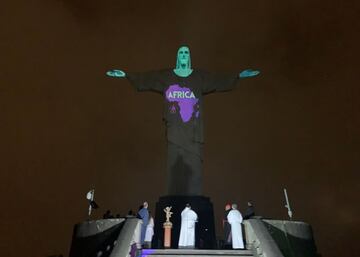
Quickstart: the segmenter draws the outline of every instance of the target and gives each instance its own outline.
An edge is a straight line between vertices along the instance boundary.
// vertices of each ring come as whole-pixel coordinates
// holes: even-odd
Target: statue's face
[[[190,61],[190,51],[188,47],[184,46],[183,46],[178,49],[178,56],[177,54],[178,62],[182,65],[189,65]]]

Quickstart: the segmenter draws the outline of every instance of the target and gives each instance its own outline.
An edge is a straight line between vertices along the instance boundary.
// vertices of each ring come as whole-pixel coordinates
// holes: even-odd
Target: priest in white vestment
[[[179,240],[178,247],[181,248],[195,248],[195,224],[197,221],[198,217],[196,213],[192,210],[190,205],[188,203],[183,211],[182,210],[181,217],[181,227]]]
[[[235,249],[243,249],[244,245],[242,233],[242,229],[241,224],[243,220],[241,213],[237,210],[237,206],[236,204],[232,204],[232,209],[229,213],[227,217],[228,221],[229,222],[231,226],[232,244],[232,248]]]

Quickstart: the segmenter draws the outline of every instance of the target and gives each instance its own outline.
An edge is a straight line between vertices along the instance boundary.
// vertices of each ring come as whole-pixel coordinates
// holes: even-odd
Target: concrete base
[[[275,220],[265,219],[264,218],[263,222],[277,244],[284,256],[305,257],[317,257],[318,255],[314,239],[312,230],[310,225],[306,223],[298,221]]]

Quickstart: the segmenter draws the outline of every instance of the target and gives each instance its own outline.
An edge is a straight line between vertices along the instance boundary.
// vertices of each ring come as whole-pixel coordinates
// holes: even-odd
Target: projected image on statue
[[[183,122],[188,122],[193,116],[195,113],[195,117],[198,118],[200,112],[196,109],[199,99],[195,97],[195,95],[190,89],[185,87],[181,87],[178,85],[172,85],[166,90],[165,94],[166,96],[166,100],[171,103],[176,104],[179,108],[180,116]],[[170,110],[171,113],[175,114],[177,113],[175,105],[171,105]]]
[[[138,91],[152,91],[160,94],[165,98],[164,105],[164,115],[163,119],[166,127],[167,147],[167,193],[170,195],[202,195],[202,185],[203,153],[202,149],[204,141],[203,129],[204,125],[203,118],[203,96],[213,93],[233,90],[236,86],[238,81],[243,78],[253,77],[259,74],[259,71],[249,69],[239,72],[235,72],[224,74],[207,72],[199,69],[193,69],[191,65],[191,56],[189,47],[185,46],[181,46],[177,51],[175,68],[156,71],[142,72],[125,72],[121,70],[111,70],[107,72],[108,76],[128,79],[131,85]]]

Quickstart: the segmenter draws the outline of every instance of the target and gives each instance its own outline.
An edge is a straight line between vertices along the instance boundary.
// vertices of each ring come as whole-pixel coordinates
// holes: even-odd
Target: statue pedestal
[[[153,243],[153,248],[161,249],[162,248],[178,248],[178,243],[181,225],[181,213],[185,207],[186,204],[189,203],[198,216],[198,221],[195,228],[195,247],[199,249],[216,249],[217,246],[215,230],[214,215],[213,206],[209,198],[204,196],[184,196],[173,195],[169,196],[162,196],[156,204],[154,236]],[[169,246],[165,246],[165,235],[166,231],[164,231],[163,223],[166,219],[166,215],[164,209],[169,206],[172,206],[171,212],[173,212],[171,217],[172,227]]]
[[[164,232],[164,248],[171,248],[171,232],[172,226],[173,226],[171,222],[166,222],[163,224]]]

